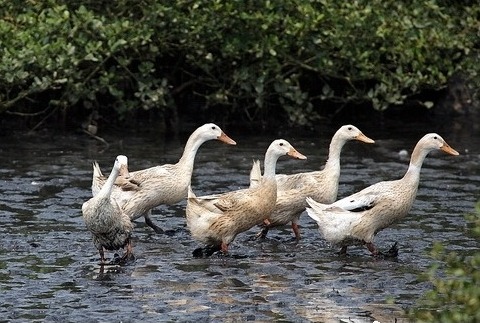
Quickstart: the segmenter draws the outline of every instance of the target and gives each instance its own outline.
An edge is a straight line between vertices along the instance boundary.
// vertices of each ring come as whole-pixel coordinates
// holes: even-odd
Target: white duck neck
[[[182,155],[177,165],[181,165],[180,167],[184,168],[191,173],[193,172],[194,163],[196,154],[200,146],[205,142],[196,130],[188,139],[186,144]]]
[[[333,137],[329,146],[329,154],[324,169],[328,169],[331,173],[335,171],[339,174],[340,170],[340,157],[342,149],[346,142],[344,139],[340,138],[340,136],[338,132],[333,136]]]
[[[431,150],[423,148],[422,145],[417,144],[414,149],[412,153],[409,166],[407,171],[404,177],[416,180],[417,182],[419,181],[421,169],[424,161],[426,157]]]
[[[116,179],[117,179],[118,175],[120,171],[120,167],[118,166],[116,162],[107,180],[97,195],[104,196],[110,196],[111,193]]]
[[[267,178],[275,178],[276,169],[276,165],[277,161],[280,156],[279,156],[272,151],[271,150],[267,150],[264,161],[264,172],[263,176]]]

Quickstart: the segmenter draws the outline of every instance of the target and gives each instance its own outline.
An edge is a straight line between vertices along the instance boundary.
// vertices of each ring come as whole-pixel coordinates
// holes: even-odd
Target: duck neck
[[[329,148],[329,154],[324,169],[328,169],[329,174],[334,174],[337,176],[341,175],[340,174],[340,157],[341,151],[343,147],[345,144],[345,140],[343,140],[336,134],[335,134],[331,141]]]
[[[182,156],[177,164],[182,168],[191,173],[193,172],[194,163],[196,154],[199,148],[205,141],[199,137],[198,133],[194,132],[189,138],[185,146]]]
[[[264,163],[264,173],[262,177],[272,179],[270,178],[275,178],[276,168],[276,163],[278,159],[278,156],[273,154],[271,151],[267,151],[265,156]]]
[[[421,168],[426,157],[429,152],[428,150],[422,149],[421,148],[421,147],[417,145],[414,149],[412,153],[409,166],[407,171],[404,177],[407,180],[413,181],[418,183],[419,181]]]
[[[105,183],[99,192],[98,195],[105,196],[110,196],[111,193],[116,179],[117,179],[120,170],[118,167],[114,167],[111,172]]]

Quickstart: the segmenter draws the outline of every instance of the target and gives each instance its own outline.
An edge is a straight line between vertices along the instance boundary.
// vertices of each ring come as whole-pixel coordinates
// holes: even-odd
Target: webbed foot
[[[379,254],[378,255],[385,258],[396,258],[398,255],[399,247],[398,249],[398,244],[399,243],[395,242],[388,251],[384,252],[379,252]]]
[[[221,247],[219,246],[207,246],[205,247],[200,247],[195,249],[192,253],[194,258],[205,258],[209,257],[214,253],[221,250]]]

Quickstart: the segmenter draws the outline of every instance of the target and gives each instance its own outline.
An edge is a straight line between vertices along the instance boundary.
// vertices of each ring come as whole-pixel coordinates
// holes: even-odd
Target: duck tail
[[[196,196],[191,187],[191,185],[189,185],[188,188],[188,193],[187,197],[188,199],[195,198],[196,198]]]
[[[319,216],[318,217],[318,213],[322,212],[324,208],[323,209],[323,204],[317,202],[310,197],[308,197],[307,196],[306,201],[310,207],[307,207],[306,209],[307,213],[311,218],[317,222],[321,222],[321,220]]]
[[[94,161],[93,164],[93,176],[96,177],[103,177],[103,174],[97,161]]]

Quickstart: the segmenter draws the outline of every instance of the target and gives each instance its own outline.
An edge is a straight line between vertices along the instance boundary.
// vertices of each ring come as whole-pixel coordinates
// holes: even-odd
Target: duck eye
[[[348,127],[348,130],[351,131],[352,129],[352,127]]]
[[[285,144],[282,142],[281,141],[279,145],[282,146]]]
[[[213,125],[211,129],[213,130],[216,130],[216,127],[214,126]]]
[[[434,136],[435,141],[437,139],[439,138],[436,136]]]

